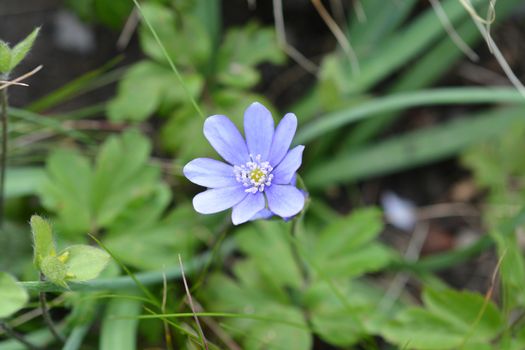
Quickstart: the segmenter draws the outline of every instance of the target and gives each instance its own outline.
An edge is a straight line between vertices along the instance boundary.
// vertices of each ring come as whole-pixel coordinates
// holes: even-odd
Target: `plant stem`
[[[36,350],[40,348],[34,345],[30,342],[21,334],[12,329],[7,323],[3,322],[1,323],[0,324],[0,329],[1,329],[10,337],[16,340],[22,344],[27,348],[32,350]]]
[[[4,200],[5,202],[4,194],[5,172],[6,172],[8,136],[8,113],[7,115],[8,101],[7,88],[2,89],[4,90],[0,90],[0,101],[1,109],[0,114],[2,134],[2,139],[0,147],[0,189],[0,228],[4,227],[3,226],[4,220]]]
[[[42,312],[43,317],[46,324],[53,335],[59,342],[64,343],[65,339],[61,336],[57,330],[53,321],[52,320],[47,307],[47,303],[46,292],[42,291],[39,294],[40,305]],[[44,276],[41,272],[40,275],[40,281],[44,281],[45,280]]]

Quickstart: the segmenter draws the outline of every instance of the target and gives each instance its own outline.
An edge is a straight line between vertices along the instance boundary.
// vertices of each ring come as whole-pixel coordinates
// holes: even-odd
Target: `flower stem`
[[[24,335],[17,332],[13,329],[7,324],[7,323],[4,322],[0,323],[0,329],[4,331],[6,335],[16,340],[22,344],[27,348],[31,350],[35,350],[39,349],[38,347],[34,345],[26,339]]]
[[[64,343],[65,339],[60,335],[53,321],[52,320],[47,307],[47,303],[46,292],[42,291],[39,294],[40,305],[42,312],[43,317],[46,324],[53,335],[59,342]],[[40,275],[40,281],[44,281],[45,280],[44,276],[41,272]]]
[[[0,90],[0,105],[1,110],[0,112],[2,140],[0,146],[0,210],[0,228],[4,227],[3,226],[4,220],[4,189],[5,177],[7,158],[8,134],[8,113],[7,115],[8,101],[7,88],[3,88],[5,89]]]

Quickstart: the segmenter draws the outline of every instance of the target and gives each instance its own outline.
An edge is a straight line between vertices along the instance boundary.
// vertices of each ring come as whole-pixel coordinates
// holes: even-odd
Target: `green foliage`
[[[89,160],[75,151],[67,150],[59,150],[51,154],[47,161],[47,178],[40,191],[41,197],[45,206],[58,214],[57,224],[65,233],[78,234],[83,234],[111,226],[130,207],[151,200],[158,195],[160,189],[165,187],[160,181],[160,172],[158,166],[148,164],[151,147],[149,141],[137,131],[131,130],[120,136],[110,137],[102,146],[97,155],[94,166],[90,164]]]
[[[121,29],[133,8],[133,4],[131,1],[123,0],[114,0],[110,1],[102,0],[67,0],[66,3],[80,18],[87,21],[100,23],[108,27],[116,30]]]
[[[423,300],[426,308],[409,308],[399,313],[395,320],[389,323],[383,331],[383,335],[390,341],[400,346],[407,345],[416,349],[453,349],[464,346],[465,348],[482,349],[486,348],[491,349],[489,342],[499,334],[505,325],[502,315],[493,302],[476,293],[463,291],[459,292],[451,289],[437,290],[426,288],[423,294]]]
[[[30,220],[31,227],[33,236],[34,256],[34,263],[37,268],[39,268],[44,258],[56,255],[55,246],[53,240],[52,229],[50,224],[45,220],[39,216],[33,215]]]
[[[136,338],[138,321],[135,317],[140,314],[141,306],[141,302],[134,300],[122,299],[112,299],[106,308],[101,330],[99,349],[104,350],[131,350],[136,349]]]
[[[4,272],[0,272],[0,319],[8,317],[19,310],[25,306],[29,298],[27,291],[22,287],[18,285],[17,280],[12,276]]]
[[[524,147],[525,125],[522,120],[514,122],[504,137],[497,138],[473,148],[464,155],[463,163],[473,171],[475,181],[482,188],[488,190],[487,197],[488,206],[484,213],[484,219],[490,227],[491,235],[496,243],[501,261],[501,277],[503,284],[506,308],[510,309],[520,306],[525,306],[525,262],[522,251],[518,242],[518,234],[512,230],[506,230],[504,223],[512,220],[513,216],[522,208],[525,197],[525,187],[521,181],[525,175],[525,163],[519,151]],[[497,208],[509,208],[501,211]]]
[[[278,64],[283,63],[285,56],[277,45],[273,30],[251,23],[242,28],[233,28],[225,34],[221,45],[217,39],[218,33],[217,24],[212,29],[202,18],[215,17],[207,12],[203,15],[203,6],[209,6],[206,2],[199,1],[193,6],[188,6],[183,16],[177,16],[176,12],[164,5],[152,2],[141,5],[143,14],[151,23],[167,53],[177,67],[185,86],[184,88],[169,66],[164,53],[148,27],[142,24],[139,33],[141,46],[148,59],[132,66],[119,84],[117,97],[108,104],[108,117],[114,121],[143,121],[155,114],[169,117],[161,132],[163,147],[178,154],[182,160],[188,160],[196,156],[211,153],[207,144],[201,134],[202,122],[195,113],[194,107],[188,99],[185,88],[194,99],[202,102],[205,110],[229,115],[235,121],[242,121],[242,111],[247,105],[255,100],[267,103],[264,98],[247,91],[260,81],[260,75],[256,69],[257,65],[264,62]]]
[[[347,217],[342,217],[324,228],[319,235],[309,231],[300,241],[288,236],[290,225],[280,222],[260,222],[243,228],[236,234],[236,241],[246,258],[235,264],[233,270],[235,279],[218,274],[211,277],[204,294],[206,301],[219,310],[237,313],[248,313],[263,319],[237,319],[225,321],[235,333],[244,334],[241,338],[245,349],[280,349],[283,343],[287,348],[310,349],[312,339],[309,333],[314,332],[330,343],[347,346],[358,342],[367,330],[372,332],[380,317],[370,317],[382,296],[360,280],[352,280],[349,284],[349,278],[356,278],[385,266],[389,262],[390,253],[381,245],[372,241],[382,228],[380,211],[373,209],[363,209]],[[325,260],[327,256],[344,265],[346,257],[351,258],[359,250],[370,253],[370,259],[362,257],[355,260],[355,267],[338,269],[334,274],[331,270],[335,265]],[[304,314],[308,314],[314,328],[309,331]]]
[[[7,74],[11,72],[27,55],[31,49],[38,35],[40,28],[35,28],[28,36],[12,48],[9,48],[6,42],[0,41],[0,74]]]
[[[108,263],[110,258],[109,254],[102,250],[97,248],[85,245],[75,245],[67,247],[57,255],[51,225],[47,221],[36,215],[31,216],[30,223],[33,235],[34,249],[34,261],[35,265],[49,281],[62,287],[67,288],[67,281],[80,282],[95,279],[102,271]]]
[[[109,254],[102,250],[97,248],[85,245],[74,245],[66,248],[62,253],[66,255],[65,267],[68,274],[68,280],[76,282],[80,282],[95,279],[107,265],[110,259]]]

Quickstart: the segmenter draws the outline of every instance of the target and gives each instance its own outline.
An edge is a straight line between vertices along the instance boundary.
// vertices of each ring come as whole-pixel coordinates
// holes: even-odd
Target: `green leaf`
[[[400,346],[408,346],[419,349],[453,349],[463,345],[467,348],[478,349],[480,344],[487,344],[501,332],[505,325],[502,315],[492,301],[488,301],[480,294],[465,291],[461,292],[450,289],[434,290],[427,288],[423,294],[423,299],[426,309],[420,308],[410,308],[400,313],[395,320],[388,324],[382,331],[385,338]]]
[[[405,347],[415,349],[442,350],[455,348],[461,344],[465,336],[462,331],[446,321],[426,310],[418,308],[412,308],[405,311],[398,315],[396,319],[383,329],[382,336],[392,343],[399,345],[399,347]]]
[[[272,288],[264,276],[260,276],[255,265],[249,261],[236,264],[236,276],[241,274],[239,284],[227,277],[215,274],[209,280],[205,293],[205,297],[215,309],[227,312],[238,312],[247,313],[264,318],[266,320],[256,320],[244,318],[230,318],[223,321],[232,329],[235,329],[242,337],[243,349],[266,349],[279,350],[284,348],[291,349],[309,349],[311,345],[311,337],[308,331],[306,322],[302,316],[301,310],[292,306],[282,299],[276,299],[274,294],[268,291]],[[293,326],[282,322],[293,322]]]
[[[208,229],[201,222],[191,206],[179,205],[167,218],[144,225],[122,225],[116,230],[112,230],[104,240],[104,244],[125,264],[141,269],[150,270],[178,264],[178,253],[182,256],[193,256],[199,242],[199,237],[205,237],[210,234]]]
[[[83,156],[71,151],[59,151],[52,154],[47,162],[47,180],[41,191],[41,196],[44,204],[49,210],[57,212],[59,217],[57,222],[66,233],[85,233],[97,228],[108,228],[117,220],[120,215],[131,215],[126,212],[127,208],[157,195],[161,174],[158,166],[149,164],[149,153],[151,149],[149,141],[137,131],[130,130],[119,136],[112,136],[103,144],[97,155],[94,168]]]
[[[264,273],[279,286],[299,287],[302,283],[302,279],[300,271],[294,259],[289,241],[285,235],[289,235],[288,225],[280,221],[259,221],[245,227],[237,233],[236,238],[240,249],[252,259],[256,263],[259,270]]]
[[[6,173],[6,181],[5,188],[6,192],[5,194],[6,198],[12,198],[36,194],[41,185],[44,181],[45,177],[45,173],[41,167],[17,167],[15,168],[7,168]]]
[[[184,104],[187,100],[187,95],[174,74],[168,68],[150,61],[143,61],[134,65],[129,69],[124,77],[119,84],[117,97],[108,104],[108,114],[110,119],[114,121],[141,121],[146,119],[152,115],[163,106],[165,109],[168,105],[172,107],[178,104]],[[201,77],[196,74],[184,74],[184,80],[192,96],[196,97],[200,92],[203,82]]]
[[[16,279],[12,276],[4,272],[0,272],[0,319],[9,317],[14,313],[23,308],[29,299],[29,296],[27,292],[23,287],[19,286]]]
[[[10,73],[11,54],[11,50],[7,43],[3,41],[0,40],[0,74]]]
[[[514,122],[522,118],[524,110],[523,107],[503,109],[487,112],[474,118],[464,118],[441,124],[437,126],[414,131],[406,134],[389,139],[357,151],[342,153],[323,162],[307,173],[304,179],[309,188],[325,188],[336,183],[347,182],[374,176],[382,175],[433,162],[452,156],[472,145],[500,135],[506,132]]]
[[[109,301],[103,319],[101,328],[99,350],[136,350],[137,342],[138,319],[135,317],[141,314],[141,303],[140,301],[123,298],[114,298]]]
[[[348,346],[355,343],[367,333],[364,324],[363,319],[365,315],[369,316],[373,315],[373,303],[363,300],[362,296],[356,295],[353,284],[346,283],[344,286],[337,285],[341,292],[348,301],[347,304],[343,304],[339,296],[335,295],[333,289],[325,282],[316,282],[308,287],[303,296],[302,301],[307,308],[311,316],[311,320],[314,331],[331,344],[341,346]]]
[[[11,60],[10,64],[9,71],[11,71],[24,59],[31,49],[38,35],[40,29],[39,27],[34,29],[32,33],[14,47],[11,51]]]
[[[458,291],[450,289],[438,290],[434,290],[430,288],[425,288],[423,295],[423,299],[426,307],[436,315],[449,322],[466,334],[472,331],[472,338],[483,341],[487,341],[494,337],[501,331],[505,324],[502,316],[495,304],[491,301],[486,301],[484,297],[478,293],[466,291]]]
[[[277,45],[274,30],[269,28],[262,28],[253,22],[244,27],[238,28],[230,29],[227,34],[223,44],[219,50],[218,57],[217,80],[223,84],[240,88],[247,88],[252,86],[257,83],[259,79],[259,75],[257,71],[253,69],[257,64],[264,62],[270,62],[276,64],[284,63],[285,57],[283,52]]]
[[[202,23],[189,14],[176,18],[173,10],[156,3],[150,2],[142,5],[142,12],[144,17],[148,18],[171,59],[183,68],[206,66],[209,62],[211,51],[211,39],[208,34]],[[139,35],[141,45],[144,52],[156,61],[166,65],[167,61],[160,47],[149,29],[146,25],[142,25],[139,31]]]
[[[61,256],[65,254],[66,258],[65,263],[68,281],[78,281],[80,282],[95,279],[107,265],[110,260],[110,255],[106,252],[98,248],[85,245],[73,245],[61,252]]]
[[[37,215],[33,215],[30,220],[31,229],[32,229],[34,249],[34,263],[39,270],[40,266],[43,259],[49,256],[56,256],[56,252],[53,237],[51,225],[44,219]]]
[[[92,170],[88,160],[72,150],[59,150],[52,153],[48,158],[46,164],[46,168],[47,176],[39,191],[44,206],[50,210],[57,212],[60,223],[67,231],[87,233],[91,228],[92,219],[90,211]]]
[[[132,1],[124,0],[114,0],[110,1],[102,0],[94,0],[93,7],[94,5],[94,10],[97,20],[111,28],[121,30],[127,17],[128,18],[133,8],[133,5]]]
[[[338,219],[324,229],[311,246],[310,253],[318,271],[322,271],[324,277],[342,277],[357,276],[367,272],[376,271],[387,265],[391,258],[391,252],[382,245],[373,241],[382,230],[383,226],[381,212],[375,208],[356,210],[352,215]]]

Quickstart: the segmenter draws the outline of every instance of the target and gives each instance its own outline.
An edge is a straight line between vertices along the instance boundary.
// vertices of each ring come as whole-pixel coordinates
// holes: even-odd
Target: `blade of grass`
[[[395,137],[361,150],[345,153],[323,162],[305,175],[305,181],[310,189],[315,188],[325,188],[337,183],[350,182],[368,177],[382,175],[439,160],[456,154],[471,145],[503,133],[515,122],[522,121],[525,107],[517,108],[501,109],[488,112],[475,118],[464,118],[433,127],[419,130]],[[521,97],[519,93],[514,93]]]
[[[140,314],[142,304],[138,301],[126,299],[113,299],[108,304],[105,313],[101,328],[99,349],[104,350],[132,350],[136,349],[137,330],[139,319],[137,318]]]
[[[31,103],[26,109],[33,112],[40,112],[51,108],[67,100],[80,95],[81,94],[111,83],[116,81],[122,77],[124,69],[118,69],[112,72],[106,73],[112,68],[122,61],[123,57],[121,56],[117,56],[99,68],[89,72],[69,82],[63,86]]]
[[[135,275],[126,265],[122,263],[115,254],[111,251],[98,239],[93,235],[88,233],[89,236],[103,249],[109,254],[112,258],[126,273],[133,281],[138,288],[143,292],[145,296],[149,298],[156,306],[160,308],[161,304],[160,302],[138,278]],[[162,277],[164,278],[164,274]]]
[[[351,87],[347,92],[349,95],[364,92],[397,69],[404,65],[419,54],[437,39],[446,35],[439,20],[431,7],[411,22],[409,26],[392,37],[370,56],[362,68],[361,74],[353,79]],[[468,16],[462,5],[456,0],[443,1],[442,6],[452,24]],[[481,0],[472,1],[475,6],[481,4]]]
[[[189,99],[193,107],[202,119],[206,118],[205,117],[202,111],[199,107],[197,103],[191,94],[177,68],[173,61],[169,55],[165,47],[162,43],[157,33],[148,18],[145,16],[139,3],[137,0],[133,0],[134,3],[141,15],[141,16],[157,42],[163,54],[167,60],[171,68],[176,76]]]
[[[462,51],[458,50],[448,37],[443,37],[440,42],[421,58],[416,61],[389,89],[389,93],[397,93],[408,90],[412,91],[423,88],[441,78],[454,64],[462,55]],[[400,116],[400,112],[392,112],[363,121],[357,125],[345,142],[347,147],[357,147],[363,144],[387,128]],[[458,25],[457,32],[466,43],[473,46],[482,39],[478,30],[471,22],[469,18],[463,18],[462,24]],[[505,18],[511,11],[522,0],[510,0],[499,4],[497,22]]]
[[[441,89],[422,90],[415,92],[409,92],[394,94],[386,97],[373,99],[358,106],[329,114],[319,118],[311,122],[298,131],[295,142],[298,144],[304,144],[326,133],[337,129],[347,124],[368,118],[387,111],[400,110],[416,106],[454,104],[510,103],[514,103],[525,104],[523,98],[516,90],[509,88],[443,88]]]
[[[39,167],[22,167],[18,168],[8,168],[6,172],[6,189],[5,198],[12,198],[36,194],[45,178],[45,173],[43,169]]]
[[[72,130],[67,128],[63,126],[61,121],[45,116],[34,113],[28,110],[19,109],[15,108],[9,108],[10,117],[25,121],[42,127],[47,127],[56,132],[84,142],[91,142],[91,138],[85,134],[76,130]]]

